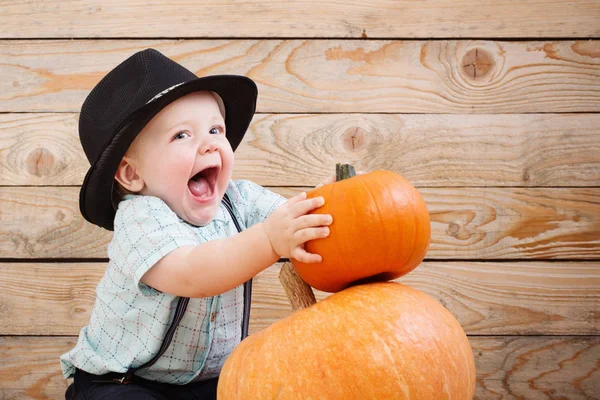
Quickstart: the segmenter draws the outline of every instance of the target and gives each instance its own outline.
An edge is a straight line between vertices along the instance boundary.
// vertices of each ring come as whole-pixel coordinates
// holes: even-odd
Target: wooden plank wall
[[[110,69],[137,50],[153,46],[200,75],[230,73],[249,75],[259,86],[258,112],[238,153],[235,177],[253,180],[289,197],[330,175],[336,162],[349,161],[365,171],[381,168],[398,171],[416,185],[427,202],[432,221],[432,245],[424,263],[400,281],[432,294],[458,318],[470,338],[477,362],[477,399],[600,399],[600,17],[599,0],[494,1],[440,0],[371,0],[359,2],[273,1],[171,2],[67,0],[0,2],[0,309],[0,399],[59,399],[68,385],[60,373],[58,356],[74,345],[79,329],[87,323],[94,300],[94,290],[106,264],[106,247],[112,234],[84,222],[78,211],[78,188],[88,166],[77,137],[77,112],[88,91]],[[251,330],[255,332],[291,312],[276,277],[279,264],[256,277]]]

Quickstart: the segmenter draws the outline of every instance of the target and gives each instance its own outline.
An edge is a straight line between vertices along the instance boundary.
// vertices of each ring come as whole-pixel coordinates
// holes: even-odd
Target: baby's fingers
[[[299,201],[292,206],[292,214],[296,218],[324,205],[325,202],[323,197],[320,196],[313,198]]]
[[[312,228],[307,228],[296,231],[292,236],[291,241],[291,247],[296,247],[301,245],[311,240],[320,239],[329,236],[330,231],[328,227],[314,227]]]
[[[320,255],[316,254],[309,253],[304,249],[301,247],[295,247],[291,253],[291,257],[301,262],[306,263],[319,263],[322,261],[322,257]]]
[[[307,228],[323,226],[329,226],[333,221],[333,217],[329,214],[308,214],[298,217],[295,222],[294,230],[298,231],[299,230]]]
[[[306,192],[301,192],[301,193],[289,199],[288,198],[287,204],[291,206],[300,202],[301,201],[306,199]]]

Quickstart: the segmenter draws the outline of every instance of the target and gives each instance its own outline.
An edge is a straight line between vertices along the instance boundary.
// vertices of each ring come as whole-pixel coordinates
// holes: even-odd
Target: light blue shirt
[[[96,300],[89,324],[81,330],[76,347],[60,357],[64,377],[73,377],[76,367],[96,375],[112,372],[124,372],[147,362],[158,352],[174,314],[178,297],[160,292],[142,283],[140,279],[153,265],[170,252],[182,246],[191,246],[237,234],[237,230],[227,210],[222,204],[214,219],[205,226],[195,227],[182,220],[159,197],[128,195],[119,204],[114,223],[114,236],[108,248],[109,262],[105,273],[96,290]],[[139,377],[155,381],[180,384],[217,377],[225,360],[241,339],[243,311],[243,284],[221,295],[205,298],[192,298],[168,348],[155,364],[136,373]],[[226,191],[234,206],[234,212],[243,229],[264,221],[274,208],[286,201],[283,197],[249,181],[231,181]]]

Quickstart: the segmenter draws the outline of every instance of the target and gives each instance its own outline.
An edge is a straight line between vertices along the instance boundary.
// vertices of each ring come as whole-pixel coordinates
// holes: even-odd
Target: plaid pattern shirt
[[[126,372],[128,368],[142,365],[157,354],[176,308],[178,297],[160,292],[142,283],[140,279],[154,264],[171,251],[182,246],[196,245],[212,240],[225,238],[238,233],[228,212],[222,204],[213,221],[203,227],[195,227],[181,220],[159,197],[128,195],[119,205],[115,219],[114,235],[108,249],[109,261],[106,271],[96,290],[96,300],[89,324],[82,329],[75,347],[60,357],[64,377],[72,377],[76,368],[99,375],[111,372]],[[154,365],[137,373],[141,378],[175,384],[183,384],[218,376],[225,360],[240,340],[243,309],[243,284],[234,289],[215,297],[191,299],[169,347]],[[250,181],[231,181],[227,190],[239,222],[246,227],[264,221],[274,208],[283,203],[286,199]]]

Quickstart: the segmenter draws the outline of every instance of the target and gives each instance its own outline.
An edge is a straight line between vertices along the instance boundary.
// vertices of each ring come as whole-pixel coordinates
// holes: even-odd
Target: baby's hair
[[[136,192],[132,192],[125,188],[116,180],[113,180],[113,184],[112,203],[115,210],[116,210],[119,202],[123,199],[125,195],[130,194],[136,194]],[[224,103],[221,97],[215,92],[210,91],[209,93],[212,95],[217,103],[221,115],[224,121],[226,117],[226,111]]]

